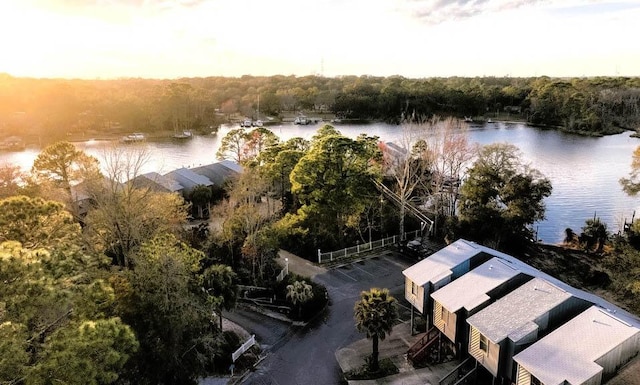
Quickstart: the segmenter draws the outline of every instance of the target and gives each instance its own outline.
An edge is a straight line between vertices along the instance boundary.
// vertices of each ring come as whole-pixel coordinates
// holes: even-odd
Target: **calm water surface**
[[[624,219],[630,220],[635,210],[640,209],[640,198],[631,198],[622,192],[618,180],[628,175],[633,151],[640,143],[640,139],[632,138],[627,133],[599,138],[590,138],[537,129],[518,124],[495,123],[487,126],[472,126],[469,132],[472,141],[481,144],[504,142],[512,143],[521,149],[525,160],[551,180],[553,188],[553,194],[546,200],[546,220],[536,224],[539,239],[551,243],[561,242],[565,228],[569,227],[579,233],[586,219],[597,215],[607,223],[610,231],[618,232]],[[178,141],[170,139],[145,143],[152,157],[143,171],[154,171],[165,173],[180,167],[190,167],[215,162],[215,154],[220,144],[220,139],[232,128],[223,126],[217,135],[197,136],[190,140]],[[368,125],[339,125],[335,127],[345,135],[355,137],[361,133],[378,136],[384,141],[393,141],[400,138],[402,132],[398,126],[377,123]],[[271,127],[272,131],[283,140],[299,136],[309,140],[319,126],[282,125]],[[29,169],[40,149],[30,148],[25,151],[14,153],[0,153],[0,163],[8,162],[19,165],[25,169]],[[89,141],[76,144],[79,148],[100,159],[105,146],[115,143]]]

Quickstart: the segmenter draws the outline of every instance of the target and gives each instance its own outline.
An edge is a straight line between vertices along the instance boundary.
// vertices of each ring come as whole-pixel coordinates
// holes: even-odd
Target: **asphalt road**
[[[401,272],[414,262],[389,255],[382,254],[368,260],[329,270],[325,273],[316,275],[313,279],[327,288],[330,298],[330,305],[325,313],[305,327],[293,327],[289,328],[287,324],[250,311],[239,311],[228,314],[229,318],[255,335],[268,356],[245,378],[242,384],[271,384],[276,385],[311,384],[326,385],[340,383],[340,369],[334,355],[335,351],[360,339],[364,338],[364,334],[358,333],[354,325],[353,308],[361,292],[372,287],[388,288],[401,305],[399,309],[400,319],[407,320],[410,316],[409,304],[404,300],[404,277]]]

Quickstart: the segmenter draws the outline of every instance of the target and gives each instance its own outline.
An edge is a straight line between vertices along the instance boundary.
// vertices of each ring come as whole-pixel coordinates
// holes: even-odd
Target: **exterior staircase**
[[[414,366],[422,361],[426,357],[429,352],[431,347],[439,340],[440,334],[440,330],[433,326],[430,330],[423,334],[421,338],[412,346],[411,346],[407,352],[407,358]]]
[[[476,383],[478,366],[477,368],[477,361],[473,357],[469,357],[459,365],[448,374],[440,380],[439,385],[468,385]]]

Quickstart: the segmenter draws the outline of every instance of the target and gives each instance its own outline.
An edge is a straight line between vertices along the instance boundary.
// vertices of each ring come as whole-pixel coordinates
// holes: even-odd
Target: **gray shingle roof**
[[[516,342],[537,328],[537,326],[533,321],[571,298],[571,294],[540,278],[534,278],[468,319],[467,322],[496,344],[508,337]]]

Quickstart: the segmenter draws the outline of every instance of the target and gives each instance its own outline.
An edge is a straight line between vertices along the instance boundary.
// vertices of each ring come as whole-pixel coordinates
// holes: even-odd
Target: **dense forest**
[[[170,80],[137,79],[83,80],[16,78],[6,74],[0,74],[0,137],[17,134],[39,136],[95,135],[104,132],[153,131],[183,129],[206,131],[234,117],[256,117],[257,112],[278,121],[285,113],[329,113],[342,119],[400,122],[406,116],[441,116],[472,117],[476,120],[497,119],[512,119],[589,135],[609,134],[637,128],[640,121],[640,78],[605,77],[585,78],[551,78],[547,77],[525,78],[445,78],[411,79],[398,76],[389,77],[351,76],[332,78],[314,76],[226,77],[186,78]]]

